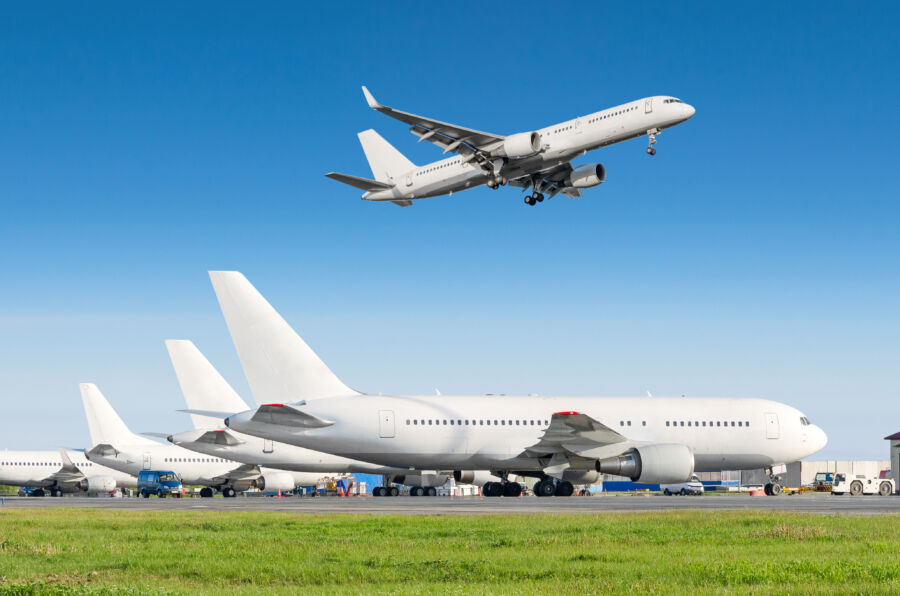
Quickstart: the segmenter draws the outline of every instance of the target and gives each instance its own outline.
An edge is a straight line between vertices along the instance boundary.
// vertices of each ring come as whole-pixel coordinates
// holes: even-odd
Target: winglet
[[[367,102],[370,108],[375,109],[382,107],[375,99],[371,93],[366,86],[362,86],[362,90],[365,96]]]

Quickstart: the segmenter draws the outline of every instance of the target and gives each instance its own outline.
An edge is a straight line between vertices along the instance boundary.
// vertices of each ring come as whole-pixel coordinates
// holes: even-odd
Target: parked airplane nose
[[[819,427],[813,424],[812,427],[808,433],[808,441],[810,446],[814,449],[813,453],[823,449],[827,444],[828,439],[826,433]]]

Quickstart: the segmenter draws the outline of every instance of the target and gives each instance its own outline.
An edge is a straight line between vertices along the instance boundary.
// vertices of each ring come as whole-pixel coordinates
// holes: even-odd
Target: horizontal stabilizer
[[[392,184],[350,175],[333,172],[324,175],[325,176],[342,183],[367,191],[388,190],[394,187]]]
[[[228,431],[224,430],[211,430],[213,431],[208,431],[196,439],[195,442],[225,446],[233,446],[246,443],[236,437]]]
[[[216,411],[208,410],[186,409],[178,410],[176,411],[180,412],[195,415],[203,416],[211,418],[221,419],[223,420],[236,413],[234,412]]]
[[[320,428],[330,426],[335,422],[327,421],[302,411],[289,405],[277,404],[267,404],[259,407],[251,419],[251,421],[269,424],[299,428]]]

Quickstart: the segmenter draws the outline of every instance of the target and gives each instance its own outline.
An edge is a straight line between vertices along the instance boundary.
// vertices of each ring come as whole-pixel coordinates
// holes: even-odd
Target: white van
[[[666,496],[675,494],[686,495],[703,495],[704,491],[704,487],[696,475],[692,475],[688,481],[682,483],[672,484],[661,484],[660,488]]]

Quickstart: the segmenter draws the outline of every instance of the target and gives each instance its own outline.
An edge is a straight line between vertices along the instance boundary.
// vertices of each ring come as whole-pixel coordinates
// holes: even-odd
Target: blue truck
[[[179,498],[183,495],[183,488],[181,479],[174,471],[159,471],[145,470],[139,472],[137,484],[137,488],[138,492],[141,497],[148,498],[151,494],[155,494],[160,498],[164,498],[169,495]]]

